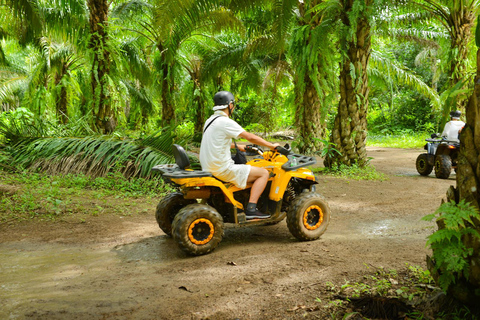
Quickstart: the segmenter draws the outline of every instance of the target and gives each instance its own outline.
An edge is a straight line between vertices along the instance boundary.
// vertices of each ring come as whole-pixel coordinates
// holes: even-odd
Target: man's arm
[[[448,136],[451,124],[450,122],[447,122],[445,125],[444,129],[441,136],[443,137],[447,137]]]
[[[270,148],[270,149],[274,149],[278,146],[281,146],[277,143],[273,144],[256,135],[255,134],[244,131],[239,136],[245,139],[254,144]]]

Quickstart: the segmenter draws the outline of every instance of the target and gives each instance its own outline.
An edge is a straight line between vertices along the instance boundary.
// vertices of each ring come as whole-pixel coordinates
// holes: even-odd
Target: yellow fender
[[[217,187],[221,189],[225,195],[235,207],[243,210],[244,209],[242,204],[234,199],[233,194],[235,192],[241,190],[232,184],[225,184],[215,178],[211,177],[203,177],[199,178],[188,178],[172,179],[172,181],[181,186],[185,188],[194,187],[202,187],[206,186]]]
[[[277,157],[278,162],[273,162],[261,159],[255,159],[246,163],[253,166],[266,168],[270,173],[270,179],[269,179],[272,183],[269,195],[270,200],[277,201],[283,198],[284,193],[289,182],[292,177],[297,177],[297,178],[315,181],[315,177],[312,171],[308,169],[304,168],[300,168],[296,170],[288,171],[284,171],[280,166],[289,160],[284,155]],[[274,176],[277,179],[273,179]]]

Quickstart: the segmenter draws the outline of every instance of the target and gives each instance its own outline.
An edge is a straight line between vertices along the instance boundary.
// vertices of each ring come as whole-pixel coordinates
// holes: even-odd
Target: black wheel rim
[[[426,166],[426,161],[423,159],[422,158],[419,162],[419,168],[422,170],[424,170]]]
[[[189,240],[193,243],[197,245],[202,245],[208,243],[213,237],[214,231],[214,227],[211,221],[207,219],[201,218],[197,219],[191,223],[188,230],[188,234]]]
[[[323,212],[321,208],[320,207],[316,205],[312,205],[305,210],[303,217],[303,223],[305,227],[309,230],[314,230],[316,229],[322,224],[323,220]]]

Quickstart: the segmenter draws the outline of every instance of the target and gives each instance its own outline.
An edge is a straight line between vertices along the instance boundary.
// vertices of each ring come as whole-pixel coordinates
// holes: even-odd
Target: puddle
[[[423,221],[410,221],[399,219],[386,219],[377,221],[360,223],[356,224],[355,229],[359,230],[361,234],[371,236],[397,236],[417,234],[430,234],[431,230],[432,224],[431,222]]]
[[[42,310],[56,310],[77,304],[79,299],[104,299],[84,285],[86,279],[92,280],[90,274],[96,274],[98,270],[111,263],[112,255],[105,251],[95,251],[56,244],[38,245],[28,243],[0,244],[0,299],[3,305],[0,311],[0,319],[14,319],[23,318],[26,309],[35,310],[32,306],[38,303],[42,304]],[[67,289],[70,294],[65,294]],[[72,291],[75,287],[79,288]]]
[[[148,262],[168,262],[177,259],[182,253],[173,239],[166,236],[157,236],[159,237],[148,238],[132,243],[119,245],[113,248],[112,251],[123,262],[135,262],[139,261]]]
[[[176,247],[172,251],[173,243],[164,243],[169,241],[160,237],[143,240],[139,242],[118,246],[114,248],[84,248],[77,246],[58,244],[39,244],[23,242],[0,244],[0,299],[2,307],[0,309],[0,319],[49,318],[57,318],[62,312],[92,319],[101,314],[100,310],[111,308],[116,305],[120,305],[124,308],[134,304],[129,287],[128,280],[120,274],[112,271],[120,268],[122,272],[132,267],[132,261],[136,267],[140,265],[135,262],[165,262],[177,258],[178,251]],[[92,306],[97,307],[91,318]],[[109,295],[104,294],[108,286]],[[52,314],[53,309],[56,314]]]

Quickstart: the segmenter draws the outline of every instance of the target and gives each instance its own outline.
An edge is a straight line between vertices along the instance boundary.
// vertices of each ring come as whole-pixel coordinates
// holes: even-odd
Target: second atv
[[[449,179],[452,168],[456,170],[458,153],[460,145],[455,141],[450,141],[443,139],[438,139],[438,134],[432,134],[430,139],[426,139],[427,143],[424,148],[428,153],[423,153],[418,156],[416,162],[416,169],[420,175],[427,176],[435,169],[435,177],[442,179]]]
[[[268,183],[257,204],[259,210],[272,216],[268,219],[254,220],[247,220],[244,211],[248,202],[251,185],[247,185],[246,189],[240,189],[230,183],[226,183],[217,179],[209,172],[189,169],[190,163],[187,153],[181,146],[173,144],[173,151],[176,165],[158,165],[151,169],[160,172],[164,180],[173,184],[179,190],[166,196],[157,206],[156,219],[160,227],[167,235],[171,235],[181,248],[189,254],[200,255],[211,252],[222,240],[224,233],[224,222],[239,226],[265,225],[278,223],[286,217],[288,228],[292,235],[302,241],[318,239],[326,230],[330,220],[330,209],[322,196],[315,192],[316,181],[313,172],[305,167],[316,163],[315,158],[292,153],[287,145],[272,151],[263,152],[261,148],[254,146],[247,146],[247,150],[256,151],[260,155],[246,163],[267,169],[270,175]]]

